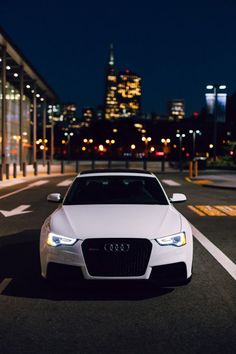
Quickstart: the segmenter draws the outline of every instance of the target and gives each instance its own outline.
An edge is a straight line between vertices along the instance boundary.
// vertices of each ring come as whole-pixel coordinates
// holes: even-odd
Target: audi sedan
[[[72,183],[63,200],[59,192],[48,195],[48,201],[61,203],[58,207],[45,221],[41,229],[40,244],[41,274],[46,279],[64,278],[68,279],[72,277],[76,282],[82,279],[91,280],[154,280],[168,285],[185,284],[191,279],[193,246],[191,227],[185,218],[174,208],[173,204],[187,200],[184,194],[174,193],[170,199],[165,192],[158,178],[150,172],[139,170],[95,170],[81,172]]]

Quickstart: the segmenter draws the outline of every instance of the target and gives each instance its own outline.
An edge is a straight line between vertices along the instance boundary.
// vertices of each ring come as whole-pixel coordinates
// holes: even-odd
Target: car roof
[[[99,175],[103,174],[108,175],[142,175],[142,176],[144,175],[148,177],[154,177],[154,175],[150,172],[145,170],[139,169],[96,169],[92,170],[89,170],[81,171],[79,175],[79,176],[92,175]]]

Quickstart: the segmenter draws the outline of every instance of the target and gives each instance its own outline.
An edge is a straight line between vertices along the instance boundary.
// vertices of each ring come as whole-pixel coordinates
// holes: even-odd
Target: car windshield
[[[131,176],[90,176],[84,177],[76,178],[69,190],[65,199],[64,205],[73,205],[96,204],[156,204],[167,205],[168,203],[167,199],[158,181],[153,177]]]

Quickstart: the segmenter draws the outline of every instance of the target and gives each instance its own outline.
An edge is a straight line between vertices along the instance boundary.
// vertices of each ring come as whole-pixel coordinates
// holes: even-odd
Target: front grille
[[[152,243],[146,239],[136,239],[126,238],[122,239],[118,238],[104,238],[100,239],[87,239],[82,244],[82,249],[85,261],[89,274],[93,276],[121,277],[130,276],[140,276],[145,274],[152,248]]]

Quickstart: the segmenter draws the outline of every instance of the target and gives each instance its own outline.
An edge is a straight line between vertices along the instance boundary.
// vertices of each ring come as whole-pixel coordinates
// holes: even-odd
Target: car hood
[[[50,224],[51,230],[56,233],[81,239],[92,238],[114,237],[145,238],[151,239],[180,232],[181,230],[181,215],[173,206],[169,205],[73,205],[69,206],[61,206],[52,214]]]

